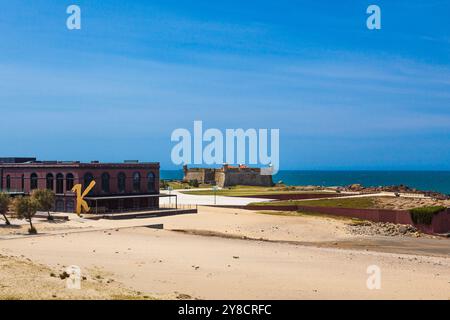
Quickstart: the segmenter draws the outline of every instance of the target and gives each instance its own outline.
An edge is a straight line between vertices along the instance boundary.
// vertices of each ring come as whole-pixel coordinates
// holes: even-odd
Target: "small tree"
[[[166,189],[167,189],[169,185],[166,180],[160,180],[160,188],[165,190]]]
[[[31,234],[35,234],[38,232],[35,228],[32,223],[32,219],[34,215],[35,215],[37,211],[39,206],[35,199],[34,199],[30,197],[20,197],[15,199],[13,203],[14,205],[14,209],[15,213],[19,219],[27,219],[30,225],[30,229],[27,231]]]
[[[50,221],[55,219],[50,215],[50,211],[52,208],[55,202],[55,195],[53,191],[46,189],[37,189],[32,192],[31,196],[36,202],[38,206],[38,210],[40,210],[44,211],[48,213],[48,218],[46,218]]]
[[[189,186],[196,188],[200,187],[199,186],[199,183],[197,179],[193,179],[195,180],[190,180],[189,182]]]
[[[8,193],[0,193],[0,214],[2,214],[5,220],[6,225],[10,225],[10,223],[6,215],[7,214],[9,209],[9,205],[11,204],[11,199]]]

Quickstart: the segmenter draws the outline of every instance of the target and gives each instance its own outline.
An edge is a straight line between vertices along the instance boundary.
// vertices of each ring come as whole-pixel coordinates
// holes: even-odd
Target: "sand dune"
[[[266,215],[240,210],[201,208],[200,214],[138,220],[116,221],[82,221],[86,232],[75,229],[73,233],[65,229],[60,233],[54,229],[43,236],[0,240],[0,252],[4,255],[23,256],[51,268],[74,264],[86,271],[96,267],[109,273],[111,278],[131,290],[141,291],[144,295],[174,298],[178,296],[215,299],[380,299],[409,299],[450,298],[450,258],[445,252],[439,256],[410,255],[393,252],[378,252],[371,250],[338,249],[319,245],[324,243],[374,240],[357,238],[346,231],[344,221],[311,217],[290,217]],[[366,285],[368,276],[366,272],[369,265],[380,266],[382,279],[380,290],[369,290]],[[236,239],[217,236],[203,236],[171,231],[166,229],[205,231],[255,238],[262,238],[266,241]],[[144,227],[152,223],[164,223],[166,230],[155,230]],[[449,240],[427,239],[432,244],[449,244]],[[77,221],[70,221],[65,226],[77,226]],[[297,243],[310,242],[305,246]]]

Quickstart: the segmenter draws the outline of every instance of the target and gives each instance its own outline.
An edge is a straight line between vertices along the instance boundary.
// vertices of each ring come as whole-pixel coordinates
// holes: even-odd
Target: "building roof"
[[[30,162],[36,161],[36,158],[32,157],[0,157],[0,164],[8,163],[9,164],[14,164]]]
[[[0,167],[17,168],[27,168],[25,167],[34,168],[74,168],[99,169],[108,168],[112,169],[117,168],[142,168],[155,167],[159,168],[159,162],[140,162],[135,160],[131,161],[127,160],[122,163],[102,163],[98,161],[85,162],[75,161],[39,161],[34,158],[21,158],[10,157],[6,158],[0,158]]]

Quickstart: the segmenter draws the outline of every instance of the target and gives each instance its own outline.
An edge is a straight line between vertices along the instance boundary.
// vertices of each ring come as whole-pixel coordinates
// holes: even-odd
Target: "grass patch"
[[[350,222],[353,224],[365,224],[368,222],[367,221],[356,218],[347,217],[343,216],[332,215],[316,212],[294,211],[256,211],[257,213],[262,214],[279,216],[302,217],[310,217],[325,218],[337,220],[342,221]]]
[[[340,198],[330,199],[308,200],[301,200],[303,201],[296,200],[278,201],[264,202],[252,203],[248,205],[267,206],[282,206],[297,205],[301,206],[322,207],[331,207],[352,208],[363,209],[372,208],[376,207],[375,199],[370,197],[362,197],[358,198]]]
[[[167,182],[167,181],[162,184],[162,189],[167,189],[167,187],[171,187],[173,190],[184,189],[193,189],[197,188],[193,186],[186,182],[176,181],[171,181]],[[198,188],[203,188],[212,187],[209,185],[203,184],[199,184]]]
[[[300,187],[270,187],[248,186],[236,186],[232,187],[216,190],[216,195],[236,197],[249,197],[259,195],[264,195],[302,193],[322,193],[327,191],[319,190],[305,190]],[[214,195],[214,190],[194,190],[192,191],[186,191],[182,193],[193,195]]]
[[[255,211],[256,213],[261,214],[267,215],[282,216],[293,216],[291,217],[300,216],[304,216],[304,213],[295,211]]]
[[[446,209],[446,207],[442,206],[425,206],[427,207],[422,207],[416,208],[409,210],[412,219],[414,223],[418,224],[422,224],[431,225],[432,221],[434,215]]]

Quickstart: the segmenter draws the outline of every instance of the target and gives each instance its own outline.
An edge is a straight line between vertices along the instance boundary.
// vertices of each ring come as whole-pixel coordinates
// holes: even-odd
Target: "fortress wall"
[[[259,170],[256,171],[252,170],[230,171],[227,170],[225,173],[225,177],[224,186],[244,185],[255,186],[273,186],[272,175],[261,175]]]
[[[191,181],[196,180],[200,183],[210,183],[214,182],[215,178],[214,169],[196,168],[192,168],[184,171],[184,176],[183,180],[187,182]]]
[[[213,169],[206,169],[204,175],[204,183],[209,183],[214,184],[216,180],[215,179],[215,170]]]
[[[224,170],[217,170],[215,173],[215,179],[216,185],[220,187],[224,187],[225,183],[225,175],[223,171]]]
[[[215,184],[220,187],[223,187],[239,185],[260,186],[273,186],[272,175],[261,175],[261,170],[258,168],[236,168],[225,166],[221,169],[201,168],[192,168],[188,169],[185,165],[184,170],[184,181],[189,181],[196,180],[200,183],[204,183]]]
[[[205,176],[205,171],[202,169],[189,169],[189,170],[185,172],[184,178],[183,180],[188,182],[189,181],[196,180],[200,182],[201,184],[204,180]]]

